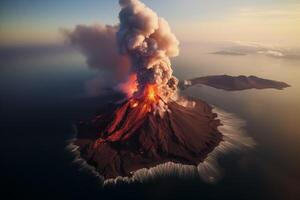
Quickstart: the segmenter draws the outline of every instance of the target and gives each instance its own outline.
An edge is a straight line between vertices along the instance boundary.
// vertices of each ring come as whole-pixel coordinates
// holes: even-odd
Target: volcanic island
[[[127,101],[116,105],[110,105],[106,111],[102,111],[92,121],[79,123],[77,127],[78,131],[76,140],[74,144],[80,147],[81,156],[86,160],[88,164],[95,166],[97,171],[106,178],[115,178],[119,176],[131,176],[133,172],[143,168],[148,168],[171,161],[171,162],[192,165],[196,166],[205,159],[208,154],[217,146],[222,139],[222,135],[217,129],[221,122],[216,119],[216,114],[212,112],[212,107],[205,102],[200,100],[194,100],[195,105],[192,107],[185,107],[175,102],[168,104],[169,111],[162,117],[152,114],[151,109],[152,99],[146,96],[145,98],[138,101],[134,100]]]
[[[165,19],[161,18],[152,10],[138,0],[119,0],[121,10],[119,14],[120,23],[115,26],[88,26],[80,25],[73,31],[68,32],[67,35],[72,45],[77,46],[87,58],[87,62],[90,67],[102,70],[104,66],[111,65],[112,71],[118,71],[120,76],[120,71],[124,71],[124,63],[130,63],[129,68],[125,74],[125,79],[115,88],[123,94],[122,98],[109,104],[97,112],[93,120],[81,121],[76,125],[77,134],[73,142],[77,147],[81,159],[85,160],[89,166],[93,166],[96,172],[107,180],[114,179],[118,177],[131,177],[141,169],[149,169],[165,163],[175,163],[181,166],[197,166],[207,160],[208,155],[216,150],[225,139],[224,132],[220,131],[223,124],[218,115],[209,104],[201,100],[181,95],[179,89],[183,90],[197,84],[203,84],[214,87],[229,90],[237,90],[255,88],[268,88],[272,87],[281,89],[288,86],[283,83],[275,82],[255,77],[240,77],[218,76],[204,77],[180,82],[173,74],[170,58],[179,55],[179,43]]]

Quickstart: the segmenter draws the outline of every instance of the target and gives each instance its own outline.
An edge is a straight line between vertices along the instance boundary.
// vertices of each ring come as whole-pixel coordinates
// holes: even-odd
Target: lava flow
[[[77,125],[78,132],[76,141],[74,142],[79,148],[81,155],[90,165],[94,166],[98,173],[107,178],[115,178],[119,176],[132,176],[132,173],[140,169],[152,167],[167,162],[171,162],[192,165],[196,166],[205,159],[210,152],[222,141],[222,135],[217,128],[220,124],[210,106],[206,103],[200,100],[195,100],[195,107],[185,107],[175,102],[168,103],[168,110],[162,117],[158,114],[154,114],[155,102],[160,98],[155,95],[152,85],[147,90],[146,96],[142,99],[131,99],[120,104],[112,106],[105,112],[103,112],[90,122],[83,122]]]
[[[156,108],[159,101],[161,100],[157,93],[157,86],[148,84],[145,89],[142,96],[138,98],[132,98],[124,103],[120,108],[116,109],[115,113],[115,117],[112,121],[104,130],[99,130],[101,131],[100,135],[105,137],[98,138],[95,143],[96,146],[104,142],[109,142],[124,141],[128,139],[134,132],[144,120],[147,114],[153,112]],[[126,87],[129,88],[129,91],[133,91],[130,86]],[[133,86],[135,85],[130,85]]]

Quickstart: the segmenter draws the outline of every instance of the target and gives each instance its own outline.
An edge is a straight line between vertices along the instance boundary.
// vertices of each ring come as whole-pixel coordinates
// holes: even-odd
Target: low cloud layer
[[[237,41],[239,42],[234,42],[226,47],[218,51],[212,53],[214,54],[227,55],[237,56],[241,56],[253,54],[259,54],[268,56],[276,58],[289,59],[300,59],[300,49],[298,48],[289,48],[272,45],[268,45],[252,42],[243,42]]]

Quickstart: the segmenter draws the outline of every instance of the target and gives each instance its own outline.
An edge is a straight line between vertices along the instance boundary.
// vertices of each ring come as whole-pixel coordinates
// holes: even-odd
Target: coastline
[[[80,169],[86,170],[94,176],[98,177],[102,186],[111,185],[115,185],[121,183],[137,183],[135,182],[143,183],[163,177],[174,176],[181,178],[192,177],[199,176],[204,181],[208,183],[215,183],[222,178],[222,167],[218,163],[218,158],[227,154],[233,151],[246,151],[252,149],[255,145],[255,143],[251,137],[247,136],[244,129],[245,123],[244,121],[235,115],[222,110],[213,106],[213,113],[217,114],[216,119],[220,119],[221,125],[218,126],[218,130],[223,134],[223,139],[211,152],[207,154],[206,158],[196,166],[171,162],[167,162],[148,168],[141,168],[131,173],[131,176],[119,176],[115,178],[110,178],[106,179],[92,166],[87,163],[80,155],[79,146],[75,145],[76,135],[68,143],[66,149],[74,155],[74,164]]]

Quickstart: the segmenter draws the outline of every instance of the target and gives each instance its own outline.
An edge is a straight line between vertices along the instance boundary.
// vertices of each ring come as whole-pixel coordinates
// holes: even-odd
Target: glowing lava
[[[134,73],[132,74],[128,77],[128,78],[126,82],[119,84],[119,86],[118,86],[121,91],[125,94],[126,94],[127,98],[128,98],[132,97],[134,93],[138,91],[137,76],[138,75]]]
[[[142,96],[138,98],[133,96],[129,101],[127,99],[124,104],[115,111],[115,118],[109,123],[107,127],[101,130],[99,139],[97,139],[95,145],[95,149],[99,145],[106,141],[113,142],[119,141],[123,141],[129,138],[144,121],[146,119],[146,115],[150,112],[153,112],[156,106],[160,102],[160,98],[158,94],[158,90],[157,85],[153,84],[148,84],[145,88]],[[125,87],[131,91],[130,87],[133,84],[130,84]]]
[[[144,95],[145,101],[149,104],[154,104],[152,105],[158,104],[159,99],[160,99],[159,97],[157,85],[153,84],[148,84],[145,89],[144,91]]]
[[[126,96],[129,99],[131,108],[136,108],[140,104],[146,104],[146,107],[151,107],[155,108],[161,99],[160,95],[159,94],[158,85],[154,84],[147,84],[142,90],[142,92],[139,92],[139,88],[137,80],[137,75],[134,73],[129,76],[129,77],[126,82],[119,84],[119,88]],[[148,108],[149,111],[152,111],[152,109]]]
[[[95,144],[95,148],[100,144],[107,141],[112,142],[118,141],[122,141],[128,139],[139,126],[143,123],[146,118],[147,113],[154,111],[158,104],[161,98],[159,97],[158,90],[158,86],[155,84],[147,84],[140,93],[137,80],[137,75],[134,73],[129,76],[127,81],[119,85],[119,87],[121,90],[127,97],[125,101],[122,106],[117,109],[114,113],[116,117],[112,119],[112,122],[108,124],[108,126],[100,131],[100,137],[96,140]]]

